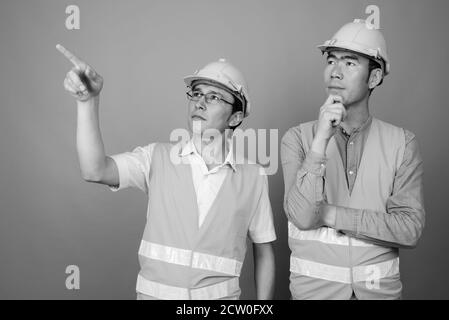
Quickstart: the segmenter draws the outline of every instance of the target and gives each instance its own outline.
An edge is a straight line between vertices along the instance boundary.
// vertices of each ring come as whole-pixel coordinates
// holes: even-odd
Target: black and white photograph
[[[449,2],[442,0],[208,0],[94,0],[57,1],[53,0],[0,0],[0,300],[176,300],[172,316],[193,316],[280,315],[276,301],[286,301],[288,309],[302,305],[298,300],[449,300],[449,249],[445,183],[449,181],[449,107],[447,101]],[[205,301],[232,300],[215,309]]]

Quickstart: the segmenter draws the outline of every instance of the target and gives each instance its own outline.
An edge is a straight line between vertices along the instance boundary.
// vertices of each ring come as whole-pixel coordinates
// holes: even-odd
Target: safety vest
[[[200,228],[198,224],[198,209],[190,164],[183,163],[180,155],[172,152],[173,144],[157,144],[152,155],[149,184],[147,221],[139,251],[140,270],[137,281],[136,289],[138,293],[158,299],[182,300],[195,299],[238,299],[240,295],[239,278],[246,251],[246,238],[252,215],[256,212],[258,201],[263,185],[263,177],[259,173],[259,166],[247,164],[236,164],[236,171],[229,171],[213,204]],[[170,153],[179,160],[173,162],[170,158]]]
[[[324,227],[308,231],[301,231],[289,222],[288,231],[290,248],[292,252],[290,259],[290,290],[294,299],[349,299],[354,292],[358,299],[398,299],[401,295],[402,286],[399,273],[399,260],[398,249],[376,245],[362,240],[347,236],[331,228]],[[325,176],[325,190],[328,203],[333,205],[359,209],[369,209],[386,212],[387,199],[392,193],[395,174],[401,163],[405,148],[405,135],[402,129],[373,118],[365,146],[352,193],[349,192],[342,160],[334,138],[330,140],[326,151],[327,161]],[[306,153],[310,148],[316,127],[316,121],[300,125],[302,143]]]

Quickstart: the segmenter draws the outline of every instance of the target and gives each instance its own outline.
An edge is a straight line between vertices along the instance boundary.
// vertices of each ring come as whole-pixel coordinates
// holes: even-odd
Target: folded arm
[[[326,202],[324,186],[324,172],[316,169],[325,166],[326,159],[310,151],[305,155],[298,130],[290,131],[284,136],[281,149],[285,186],[284,208],[290,221],[300,230],[310,230],[325,226],[331,227],[348,235],[380,245],[395,247],[411,248],[415,247],[421,235],[425,221],[425,214],[423,200],[423,165],[416,140],[410,132],[406,136],[406,146],[403,161],[396,174],[392,194],[387,201],[385,212],[363,209],[358,209],[334,206]]]
[[[320,208],[320,214],[327,219],[326,225],[342,232],[348,235],[380,245],[407,248],[412,248],[416,246],[425,224],[425,215],[423,195],[423,164],[416,140],[412,134],[406,135],[406,147],[403,161],[396,174],[393,189],[392,195],[388,198],[385,212],[365,209],[357,209],[333,206],[323,203]]]

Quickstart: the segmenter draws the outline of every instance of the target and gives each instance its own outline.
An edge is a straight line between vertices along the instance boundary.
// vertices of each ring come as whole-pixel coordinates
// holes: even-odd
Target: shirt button
[[[349,174],[352,175],[354,174],[354,171],[350,170],[352,171],[349,171]]]
[[[352,141],[348,144],[353,145],[355,143]]]

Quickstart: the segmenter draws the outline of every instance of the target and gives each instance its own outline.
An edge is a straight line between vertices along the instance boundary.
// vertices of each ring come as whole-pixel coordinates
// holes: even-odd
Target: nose
[[[337,79],[341,80],[343,79],[343,75],[341,71],[341,68],[338,62],[337,64],[335,64],[331,72],[331,79]]]
[[[206,104],[205,97],[204,95],[195,103],[195,107],[198,109],[202,109],[202,110],[206,109]]]

